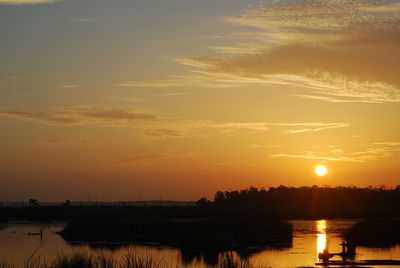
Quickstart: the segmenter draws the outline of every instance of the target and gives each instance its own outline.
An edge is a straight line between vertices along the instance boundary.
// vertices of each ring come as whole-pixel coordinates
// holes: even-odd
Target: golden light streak
[[[327,234],[326,236],[327,221],[325,220],[320,220],[316,222],[317,236],[317,259],[318,257],[318,253],[322,253],[327,247]]]

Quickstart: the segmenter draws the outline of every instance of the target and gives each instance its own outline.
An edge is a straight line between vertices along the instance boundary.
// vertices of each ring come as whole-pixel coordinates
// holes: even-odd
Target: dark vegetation
[[[50,259],[45,259],[38,257],[31,257],[18,266],[9,265],[5,260],[0,260],[0,268],[176,268],[172,264],[162,259],[154,257],[148,254],[141,254],[130,248],[125,256],[119,261],[115,260],[112,256],[106,256],[102,254],[91,254],[83,252],[75,252],[68,254],[59,255]],[[219,257],[218,264],[214,265],[215,268],[253,268],[254,266],[248,261],[244,261],[236,258],[232,252],[228,252],[223,254]]]
[[[19,218],[42,221],[59,220],[67,220],[68,224],[60,233],[67,242],[72,243],[79,241],[98,247],[103,247],[98,243],[99,239],[106,245],[115,247],[121,244],[152,243],[179,248],[182,252],[183,261],[191,262],[194,258],[202,258],[211,264],[218,263],[219,252],[238,251],[239,255],[246,257],[266,247],[285,248],[291,247],[292,239],[292,227],[286,220],[290,219],[351,218],[377,218],[394,219],[400,217],[400,186],[393,189],[380,188],[332,187],[303,187],[297,188],[280,186],[267,189],[250,188],[238,191],[217,192],[212,202],[203,197],[197,202],[197,206],[173,206],[169,207],[153,206],[75,206],[70,204],[62,206],[41,206],[39,202],[28,207],[22,208],[1,207],[0,214],[5,220]],[[348,240],[357,245],[367,245],[373,238],[369,235],[374,232],[377,240],[388,237],[387,243],[391,245],[398,242],[398,221],[385,220],[361,222],[345,235]],[[363,234],[368,234],[367,238],[363,238]]]
[[[368,247],[378,247],[383,248],[388,247],[392,247],[400,243],[400,220],[396,219],[369,219],[367,220],[359,221],[346,232],[344,236],[348,242],[354,245]]]
[[[393,189],[388,189],[383,187],[377,188],[370,187],[366,188],[348,187],[316,187],[318,186],[296,188],[292,187],[279,186],[266,189],[249,188],[249,189],[238,191],[217,192],[213,202],[207,201],[204,197],[198,201],[198,206],[212,208],[222,211],[255,211],[262,212],[282,218],[289,219],[318,219],[323,218],[327,219],[332,218],[363,218],[386,217],[400,217],[400,185]]]
[[[69,205],[57,206],[43,206],[35,199],[35,204],[22,208],[0,207],[0,221],[6,221],[10,219],[21,218],[40,221],[77,219],[86,216],[96,216],[101,215],[105,217],[118,218],[130,217],[143,218],[167,218],[180,219],[195,218],[199,219],[225,215],[248,214],[246,215],[262,214],[286,219],[355,218],[400,217],[400,185],[393,189],[370,187],[365,188],[349,187],[292,187],[279,186],[266,189],[252,188],[236,191],[217,192],[212,202],[203,197],[197,202],[197,206],[133,206],[117,204],[113,206],[104,206],[100,204],[96,206],[84,206],[72,205],[68,201]]]

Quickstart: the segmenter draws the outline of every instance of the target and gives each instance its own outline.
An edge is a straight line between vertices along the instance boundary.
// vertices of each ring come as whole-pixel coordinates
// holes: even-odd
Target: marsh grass
[[[119,267],[122,268],[163,268],[168,266],[164,259],[155,258],[148,253],[143,254],[139,253],[135,250],[130,249],[125,257]]]
[[[4,259],[0,259],[0,268],[13,268],[11,265],[7,263]]]
[[[218,268],[254,268],[254,265],[247,260],[242,260],[238,258],[237,259],[233,253],[234,252],[225,252],[227,253],[223,253],[220,259],[220,263]]]
[[[114,268],[118,267],[116,262],[113,257],[107,257],[103,255],[99,254],[100,255],[89,254],[84,252],[82,253],[75,252],[69,255],[59,255],[54,258],[45,268]]]
[[[129,249],[128,252],[121,261],[117,261],[111,256],[107,256],[103,254],[93,254],[85,252],[73,252],[69,254],[60,254],[50,259],[45,259],[40,256],[33,254],[20,265],[18,266],[14,266],[8,263],[4,259],[0,260],[0,268],[164,268],[171,267],[162,259],[152,256],[148,253],[143,254],[138,252],[136,249]]]
[[[0,268],[176,268],[179,266],[174,266],[166,261],[162,258],[155,257],[148,253],[139,252],[135,249],[129,249],[126,255],[119,261],[115,260],[113,256],[107,256],[103,254],[94,254],[83,252],[73,252],[69,254],[60,254],[50,259],[45,259],[39,256],[31,256],[19,266],[14,266],[8,263],[4,259],[0,259]],[[219,259],[219,263],[215,268],[254,268],[255,266],[247,260],[242,260],[236,256],[233,252],[222,253]]]

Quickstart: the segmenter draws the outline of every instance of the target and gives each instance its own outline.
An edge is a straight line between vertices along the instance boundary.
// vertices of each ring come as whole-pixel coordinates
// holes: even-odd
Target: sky
[[[318,185],[381,186],[393,187],[399,184],[400,160],[400,1],[376,0],[145,0],[0,0],[0,201],[26,200],[32,198],[49,201],[77,200],[106,201],[131,200],[196,200],[203,196],[211,198],[217,190],[233,190],[254,187]],[[328,174],[322,177],[315,175],[314,168],[318,165],[327,166]]]

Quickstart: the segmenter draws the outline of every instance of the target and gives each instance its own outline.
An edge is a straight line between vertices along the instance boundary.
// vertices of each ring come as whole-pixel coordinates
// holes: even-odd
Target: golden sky
[[[250,186],[353,185],[357,186],[384,185],[391,187],[399,184],[400,130],[400,2],[381,0],[276,0],[272,1],[248,0],[148,0],[144,1],[116,0],[0,0],[0,153],[0,202],[33,198],[41,200],[136,200],[139,194],[144,199],[196,200],[202,196],[212,197],[215,191],[244,188]],[[313,171],[318,164],[328,167],[328,176],[318,177]]]

